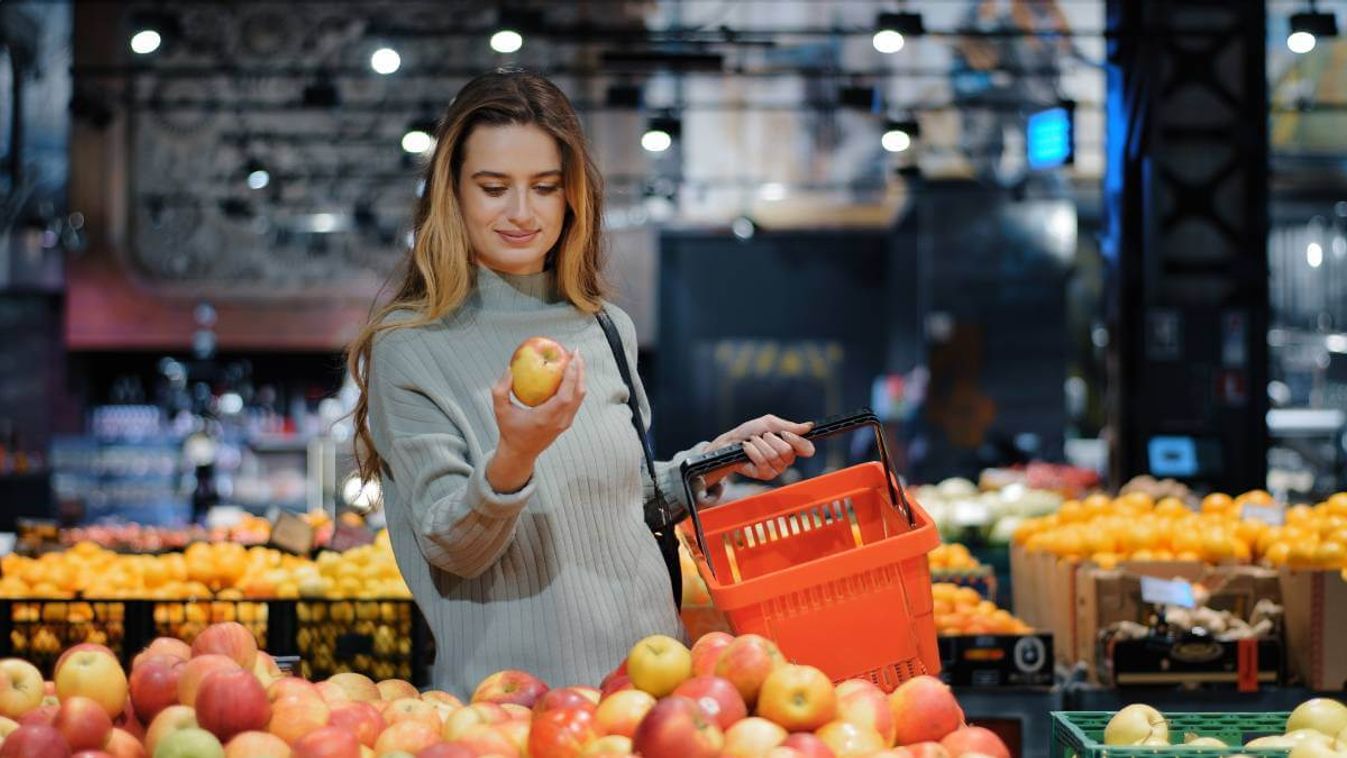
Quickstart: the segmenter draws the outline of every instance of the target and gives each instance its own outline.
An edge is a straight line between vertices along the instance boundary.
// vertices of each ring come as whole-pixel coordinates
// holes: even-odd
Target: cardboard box
[[[1347,583],[1338,570],[1305,571],[1282,568],[1279,578],[1281,591],[1285,606],[1285,623],[1290,671],[1306,686],[1315,691],[1339,691],[1347,687],[1347,646],[1341,641],[1347,630]]]

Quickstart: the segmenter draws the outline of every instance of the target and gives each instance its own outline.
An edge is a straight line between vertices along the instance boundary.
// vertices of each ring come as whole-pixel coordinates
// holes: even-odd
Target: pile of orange
[[[1025,521],[1015,533],[1015,542],[1030,552],[1048,553],[1066,560],[1090,560],[1109,569],[1122,560],[1176,560],[1203,561],[1211,564],[1256,563],[1272,566],[1288,565],[1304,567],[1347,568],[1347,493],[1339,493],[1314,506],[1298,505],[1285,509],[1286,526],[1272,526],[1262,520],[1241,518],[1246,505],[1277,506],[1270,494],[1257,490],[1234,497],[1218,492],[1205,497],[1196,511],[1174,497],[1154,501],[1148,494],[1135,492],[1115,498],[1100,494],[1065,502],[1056,514]]]
[[[977,570],[983,566],[971,553],[967,547],[959,543],[947,543],[939,546],[927,555],[931,572],[949,572],[972,571]]]
[[[1025,634],[1033,632],[1029,626],[1006,610],[998,608],[994,602],[985,599],[974,589],[949,583],[933,583],[932,588],[934,618],[938,634],[944,636],[980,634]]]

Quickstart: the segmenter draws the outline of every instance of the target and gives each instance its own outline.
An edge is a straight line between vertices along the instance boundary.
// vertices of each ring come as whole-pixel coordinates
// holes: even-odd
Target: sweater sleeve
[[[481,575],[501,557],[513,539],[518,518],[536,488],[532,479],[516,493],[495,493],[484,475],[495,449],[473,462],[466,431],[453,421],[461,417],[446,398],[434,397],[425,389],[429,382],[417,377],[430,370],[388,334],[375,343],[369,371],[369,425],[379,453],[384,462],[384,474],[396,482],[404,507],[409,509],[417,542],[425,559],[438,568],[467,579]]]
[[[689,506],[680,473],[680,467],[683,461],[692,456],[708,451],[709,441],[702,441],[688,449],[677,453],[667,461],[656,460],[653,465],[658,483],[658,493],[662,496],[665,508],[679,520],[686,514]],[[637,369],[637,337],[634,323],[624,311],[610,304],[606,307],[612,313],[622,339],[623,348],[632,371],[632,380],[647,432],[652,424],[651,408]],[[723,481],[707,489],[694,492],[699,508],[716,504],[723,490]],[[656,488],[647,474],[643,478],[644,496],[647,505],[656,499]]]

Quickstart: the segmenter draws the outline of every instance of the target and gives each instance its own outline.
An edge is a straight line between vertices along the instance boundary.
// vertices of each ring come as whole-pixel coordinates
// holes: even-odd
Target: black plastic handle
[[[868,425],[874,429],[890,495],[890,503],[905,517],[910,527],[915,527],[915,517],[901,486],[894,486],[897,475],[888,452],[881,422],[871,409],[863,408],[855,411],[826,418],[814,422],[809,432],[801,436],[811,441],[831,437]],[[693,486],[694,479],[725,468],[750,461],[741,444],[735,444],[685,459],[680,467],[681,478],[699,548],[704,556],[708,555],[704,531],[699,517]],[[706,562],[714,577],[716,571],[709,558]]]

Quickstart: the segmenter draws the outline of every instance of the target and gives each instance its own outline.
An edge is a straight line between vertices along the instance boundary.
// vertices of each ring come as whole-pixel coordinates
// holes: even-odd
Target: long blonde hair
[[[519,69],[500,69],[474,78],[460,90],[436,125],[436,146],[424,174],[424,190],[415,208],[413,244],[405,260],[395,296],[376,311],[348,348],[346,364],[360,392],[354,412],[355,454],[360,476],[365,482],[377,479],[384,464],[373,443],[368,424],[368,394],[370,362],[374,341],[381,333],[395,329],[422,326],[438,320],[461,305],[474,287],[475,266],[456,191],[467,139],[477,126],[535,125],[556,138],[560,150],[567,210],[561,235],[547,258],[560,294],[578,309],[591,314],[599,309],[607,287],[602,278],[603,254],[600,231],[602,215],[602,179],[590,155],[577,113],[562,91],[543,76]],[[394,311],[410,311],[414,318],[385,323]]]

